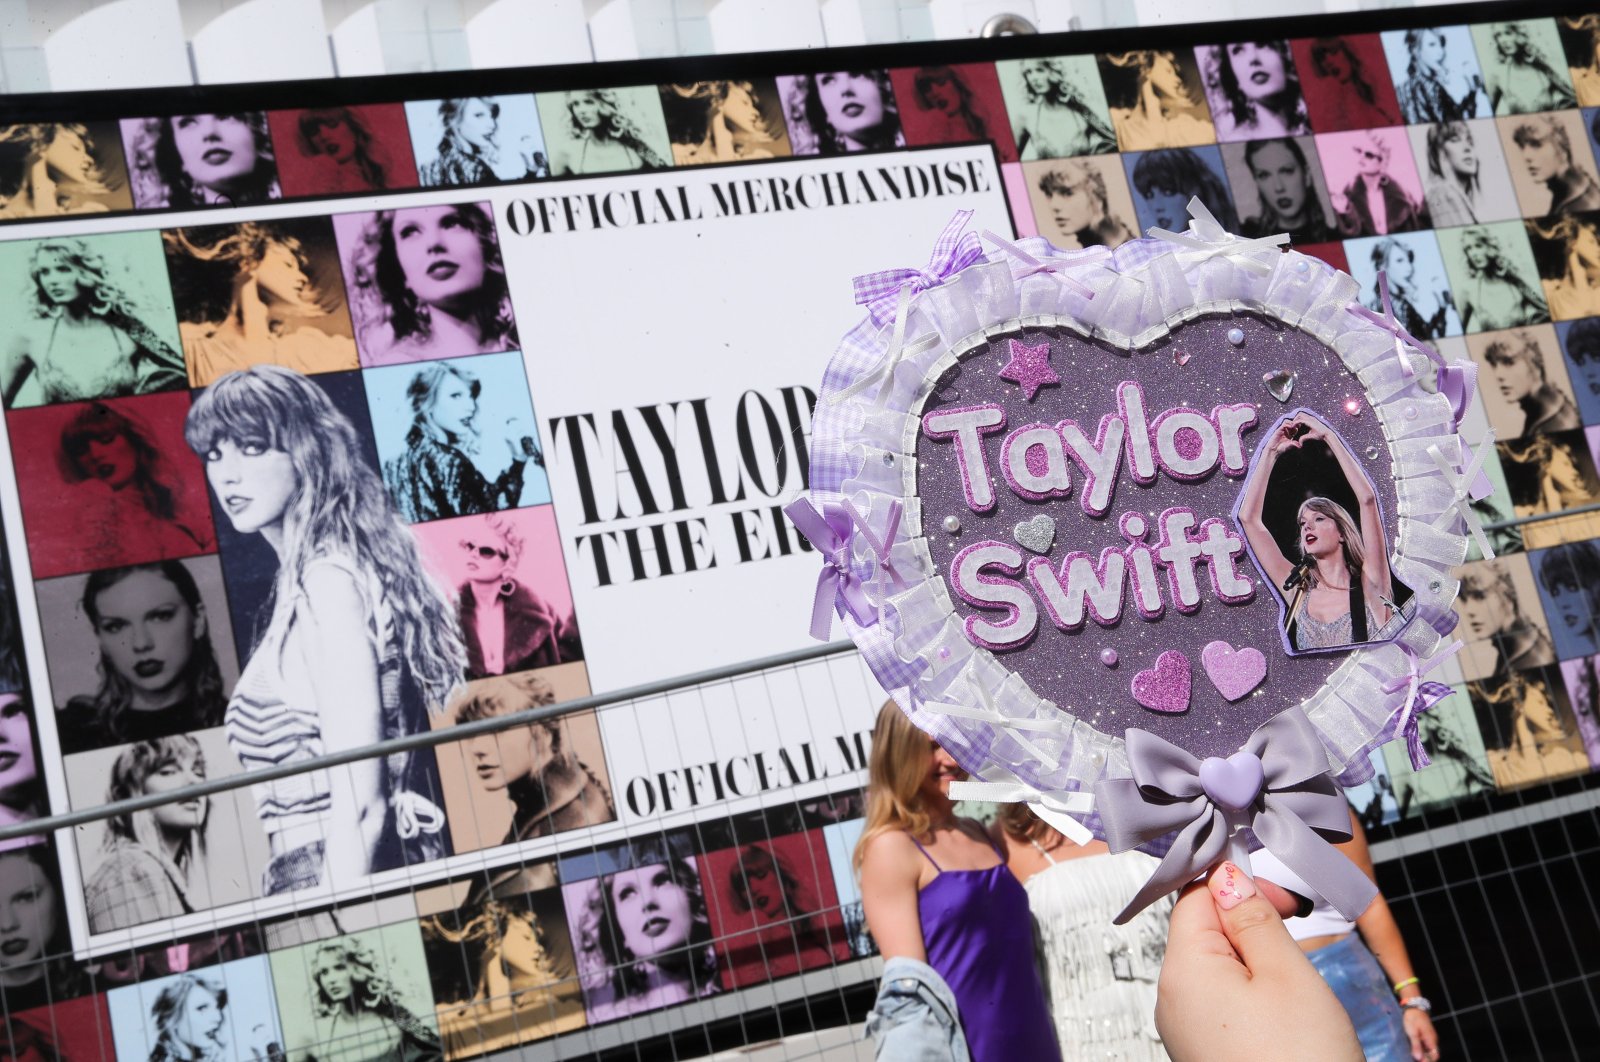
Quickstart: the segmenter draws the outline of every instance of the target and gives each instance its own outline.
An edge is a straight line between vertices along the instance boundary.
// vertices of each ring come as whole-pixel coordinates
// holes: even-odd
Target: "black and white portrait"
[[[1586,213],[1526,222],[1528,235],[1551,317],[1561,321],[1600,315],[1600,210]]]
[[[429,987],[421,938],[414,921],[341,935],[297,947],[273,951],[270,958],[278,1007],[286,1029],[288,1062],[439,1062],[443,1054]]]
[[[1553,666],[1524,671],[1504,669],[1467,684],[1485,746],[1488,764],[1498,789],[1506,791],[1589,771],[1590,765],[1559,670]]]
[[[168,230],[162,233],[191,387],[203,387],[227,373],[259,364],[278,365],[302,373],[319,373],[359,367],[332,228],[328,218],[298,218]]]
[[[450,605],[423,569],[416,545],[366,456],[367,444],[343,409],[311,379],[276,366],[259,366],[222,377],[196,398],[185,428],[188,445],[202,460],[217,507],[241,541],[258,536],[270,547],[271,605],[230,702],[227,726],[230,745],[246,771],[277,763],[289,754],[321,754],[425,730],[431,713],[442,711],[461,675],[464,655]],[[332,882],[344,886],[374,872],[438,858],[449,848],[432,751],[424,750],[360,763],[348,771],[309,775],[257,787],[257,812],[274,854],[263,887],[267,895]]]
[[[187,209],[206,206],[246,206],[281,198],[274,150],[265,114],[257,111],[225,114],[202,114],[122,120],[134,201],[138,209]]]
[[[1471,27],[1494,115],[1500,116],[1560,110],[1577,106],[1577,98],[1572,86],[1554,21],[1550,19],[1527,19],[1518,21],[1479,23]]]
[[[1516,192],[1525,216],[1541,218],[1600,210],[1600,179],[1580,111],[1565,111],[1503,119],[1498,123]]]
[[[106,994],[117,1057],[155,1062],[269,1062],[286,1057],[273,980],[265,955],[251,957],[121,987]]]
[[[1492,119],[1458,120],[1408,128],[1407,132],[1424,184],[1424,194],[1434,227],[1441,229],[1520,217],[1519,207],[1499,135]]]
[[[51,217],[131,209],[133,205],[116,122],[87,123],[37,123],[0,126],[0,220]]]
[[[519,865],[519,888],[512,894],[471,901],[461,907],[423,916],[421,928],[446,1059],[464,1059],[542,1039],[585,1025],[585,1014],[576,958],[552,864]]]
[[[166,280],[160,237],[152,231],[12,242],[0,247],[0,396],[8,409],[177,389],[188,385],[171,292]]]
[[[1117,142],[1097,64],[1091,56],[1061,56],[997,62],[996,66],[1021,161],[1064,159],[1116,151]]]
[[[548,176],[551,171],[540,119],[532,94],[505,95],[406,102],[405,106],[420,180],[424,187],[457,186],[517,181]]]
[[[1308,136],[1261,139],[1221,145],[1220,149],[1241,223],[1238,231],[1249,238],[1288,233],[1294,245],[1325,243],[1339,238],[1314,138]]]
[[[1453,279],[1452,289],[1464,331],[1468,334],[1523,326],[1547,321],[1549,316],[1538,280],[1537,269],[1522,224],[1514,222],[1441,230],[1436,233],[1444,262]]]
[[[1395,79],[1398,98],[1404,120],[1413,125],[1454,122],[1469,119],[1491,117],[1493,111],[1479,65],[1473,39],[1466,26],[1420,28],[1382,33],[1382,39],[1390,70]]]
[[[220,727],[237,669],[227,600],[217,559],[209,556],[182,560],[166,560],[40,582],[37,591],[53,687],[60,699],[56,729],[65,754]]]
[[[776,83],[770,78],[757,81],[701,81],[660,86],[661,101],[675,165],[693,165],[786,157],[791,154],[781,98]]]
[[[593,714],[553,717],[523,726],[471,738],[463,743],[463,751],[476,785],[487,794],[500,794],[511,803],[511,823],[500,843],[507,844],[616,820],[616,813]],[[498,717],[554,704],[553,686],[540,675],[526,672],[473,682],[451,711],[456,724]]]
[[[671,163],[671,150],[659,93],[652,87],[593,89],[539,94],[538,106],[545,139],[549,147],[553,176],[577,176],[662,169]]]
[[[599,1023],[686,1002],[719,992],[719,964],[711,929],[705,889],[685,837],[598,853],[597,864],[606,868],[593,879],[564,882],[563,893],[590,1023]]]
[[[860,70],[856,71],[831,71],[777,78],[778,89],[783,98],[790,139],[796,155],[834,155],[866,151],[880,151],[905,146],[896,98],[887,70]]]
[[[403,518],[411,524],[547,503],[550,494],[520,355],[512,353],[385,368],[367,373],[367,389],[385,484]]]
[[[1460,659],[1464,677],[1469,680],[1481,679],[1500,669],[1526,670],[1552,664],[1556,657],[1527,557],[1519,555],[1474,562],[1463,567],[1459,574],[1461,586],[1456,606],[1460,619],[1458,635],[1467,644]]]
[[[1403,233],[1389,236],[1349,241],[1346,248],[1351,273],[1361,284],[1361,301],[1369,308],[1381,313],[1384,309],[1378,282],[1380,272],[1386,277],[1393,312],[1403,327],[1418,340],[1432,340],[1461,333],[1461,323],[1450,292],[1450,285],[1432,233]]]
[[[1241,41],[1223,45],[1208,45],[1195,48],[1210,104],[1210,110],[1219,141],[1296,136],[1312,132],[1293,54],[1285,41],[1268,41]]]
[[[518,338],[496,226],[486,204],[422,206],[334,217],[362,365],[368,367],[517,349]]]
[[[1115,247],[1137,236],[1138,220],[1123,168],[1117,157],[1089,157],[1023,164],[1023,173],[1041,234],[1061,249],[1074,249],[1102,245]]]

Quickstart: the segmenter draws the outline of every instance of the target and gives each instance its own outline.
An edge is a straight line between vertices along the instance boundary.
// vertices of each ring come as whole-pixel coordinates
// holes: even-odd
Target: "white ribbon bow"
[[[1252,239],[1239,238],[1227,232],[1198,197],[1193,197],[1186,206],[1193,221],[1191,226],[1194,236],[1172,232],[1154,227],[1147,230],[1150,236],[1178,246],[1179,253],[1193,256],[1189,264],[1198,264],[1214,257],[1224,255],[1236,259],[1234,264],[1262,275],[1270,274],[1273,267],[1249,257],[1252,252],[1280,247],[1290,243],[1290,237],[1286,232]]]
[[[1494,431],[1491,427],[1477,448],[1464,470],[1455,469],[1437,444],[1429,445],[1427,452],[1452,491],[1452,498],[1432,523],[1433,528],[1442,530],[1457,514],[1465,522],[1485,559],[1492,559],[1495,555],[1477,514],[1471,507],[1474,485],[1481,472],[1488,453],[1494,442]]]
[[[859,378],[848,387],[832,394],[825,400],[828,405],[838,404],[851,398],[870,387],[877,385],[876,402],[880,407],[886,405],[890,393],[893,375],[901,360],[922,354],[938,345],[941,337],[934,333],[926,333],[906,345],[905,338],[909,305],[912,294],[909,284],[899,289],[890,342],[883,362]]]

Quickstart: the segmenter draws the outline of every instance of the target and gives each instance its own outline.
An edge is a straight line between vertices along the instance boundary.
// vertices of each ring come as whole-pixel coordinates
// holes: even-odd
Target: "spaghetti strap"
[[[908,837],[929,862],[934,866],[936,872],[942,873],[942,869],[939,865],[915,837],[908,831],[906,831]]]
[[[1042,846],[1036,839],[1030,842],[1037,851],[1048,861],[1051,866],[1057,865],[1057,861],[1050,855],[1049,851]]]

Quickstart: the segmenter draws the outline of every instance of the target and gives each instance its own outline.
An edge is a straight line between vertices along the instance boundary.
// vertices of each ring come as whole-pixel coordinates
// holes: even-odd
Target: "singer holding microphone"
[[[1269,580],[1288,596],[1284,631],[1296,651],[1331,649],[1393,637],[1406,620],[1397,604],[1376,492],[1339,436],[1309,413],[1300,413],[1282,422],[1269,438],[1244,487],[1239,508],[1240,523],[1254,555]],[[1330,452],[1359,513],[1359,522],[1337,501],[1307,491],[1296,512],[1297,557],[1292,561],[1264,521],[1274,468],[1287,452],[1310,447]],[[1305,483],[1304,476],[1286,476],[1282,479]]]

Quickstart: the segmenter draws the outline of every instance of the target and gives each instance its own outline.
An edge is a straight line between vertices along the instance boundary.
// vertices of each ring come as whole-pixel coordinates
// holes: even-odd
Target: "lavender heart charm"
[[[1240,751],[1227,758],[1209,757],[1200,763],[1198,775],[1203,789],[1207,796],[1217,807],[1231,811],[1242,811],[1250,807],[1261,793],[1264,783],[1264,767],[1259,757],[1252,752]]]
[[[1201,652],[1202,667],[1207,677],[1227,701],[1234,702],[1248,694],[1265,680],[1267,673],[1267,662],[1263,652],[1251,647],[1236,649],[1226,641],[1218,640],[1206,643]]]
[[[1154,667],[1139,671],[1132,679],[1131,690],[1134,700],[1146,709],[1167,714],[1180,713],[1188,709],[1191,695],[1192,669],[1190,660],[1184,653],[1174,650],[1165,650],[1158,656]]]

